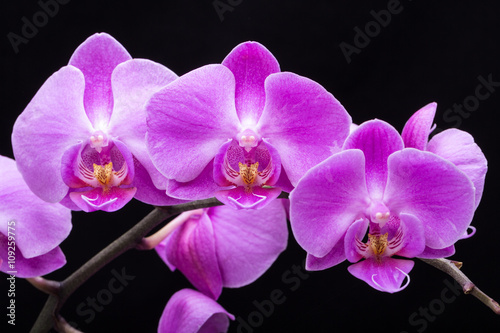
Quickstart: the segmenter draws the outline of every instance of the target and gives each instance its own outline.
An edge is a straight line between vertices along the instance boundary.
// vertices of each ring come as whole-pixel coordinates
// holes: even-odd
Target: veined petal
[[[100,187],[85,191],[73,191],[69,193],[71,200],[81,209],[86,212],[92,212],[98,210],[102,210],[108,212],[113,212],[119,210],[133,198],[137,190],[135,187],[125,188],[113,186],[105,190]]]
[[[279,64],[275,58],[264,46],[257,42],[246,42],[240,44],[233,49],[224,60],[222,64],[230,69],[235,77],[236,90],[235,91],[235,101],[237,113],[242,124],[256,125],[263,111],[266,97],[264,87],[265,80],[269,75],[280,71]]]
[[[323,257],[316,257],[309,253],[307,254],[306,259],[306,270],[313,271],[317,271],[326,269],[334,266],[344,261],[346,257],[344,246],[344,237],[342,237],[330,251],[328,254]]]
[[[145,104],[153,94],[177,78],[177,75],[164,66],[149,60],[143,59],[132,59],[119,64],[114,70],[112,74],[111,81],[114,98],[114,109],[109,124],[109,133],[123,142],[151,176],[153,183],[158,186],[164,186],[165,178],[161,174],[154,166],[147,151],[145,139],[146,131],[146,117]]]
[[[210,161],[201,173],[194,180],[187,182],[178,182],[174,180],[167,180],[166,194],[174,198],[189,200],[200,200],[214,197],[216,192],[222,188],[214,182],[213,161]]]
[[[85,82],[81,71],[74,67],[68,65],[55,73],[45,82],[29,104],[17,119],[12,134],[12,142],[14,154],[20,171],[31,190],[45,201],[57,202],[66,196],[68,189],[61,176],[61,160],[64,153],[69,147],[82,142],[88,139],[93,130],[90,122],[85,113],[83,106],[83,98]]]
[[[387,177],[387,158],[394,152],[404,148],[403,142],[398,132],[389,124],[380,120],[371,120],[360,125],[346,140],[342,149],[359,149],[363,151],[365,157],[366,169],[366,179],[368,191],[372,199],[381,199],[386,185]]]
[[[147,106],[148,115],[147,120],[148,131],[146,137],[147,144],[153,163],[164,176],[182,182],[187,182],[195,179],[215,156],[221,145],[237,134],[239,123],[234,104],[234,77],[230,70],[222,65],[207,65],[184,75],[153,95]]]
[[[266,103],[257,127],[257,132],[278,150],[283,166],[291,182],[294,187],[305,172],[334,153],[338,152],[348,134],[351,121],[350,117],[344,108],[335,98],[319,84],[311,80],[292,73],[277,73],[269,76],[265,81],[266,97]]]
[[[448,257],[454,254],[455,254],[455,247],[456,246],[452,245],[451,246],[441,249],[434,249],[427,247],[425,247],[424,251],[420,254],[417,256],[420,258],[434,259],[439,258],[443,258]]]
[[[426,149],[429,136],[436,112],[437,104],[434,102],[425,106],[413,114],[407,122],[404,127],[402,133],[402,138],[404,142],[406,148],[414,148],[425,151]]]
[[[0,247],[2,250],[0,254],[0,271],[6,273],[10,271],[16,271],[15,276],[18,278],[29,278],[48,274],[60,268],[65,265],[66,261],[65,257],[61,249],[57,247],[44,254],[26,259],[21,252],[16,251],[15,262],[15,269],[10,269],[8,265],[8,258],[7,253],[8,243],[8,238],[2,234],[0,234]],[[2,265],[2,261],[6,263]]]
[[[297,241],[307,252],[317,257],[322,257],[328,254],[345,233],[349,227],[364,211],[369,204],[369,200],[365,178],[365,163],[363,153],[358,150],[347,150],[334,155],[307,172],[290,194],[290,219],[292,230]]]
[[[448,129],[434,136],[429,142],[427,150],[436,154],[451,162],[467,175],[474,185],[475,189],[475,208],[478,206],[483,192],[486,172],[487,172],[487,161],[481,150],[475,142],[471,135],[463,131],[456,129]]]
[[[422,222],[412,215],[403,213],[399,215],[401,220],[400,227],[401,232],[396,234],[389,242],[388,247],[386,251],[387,255],[397,254],[397,255],[409,258],[417,257],[425,250],[425,241],[424,230]]]
[[[192,217],[175,230],[171,236],[170,240],[166,245],[167,258],[169,262],[183,273],[186,277],[195,287],[206,295],[214,299],[218,298],[222,290],[222,279],[216,254],[214,232],[210,218],[206,212],[200,216]]]
[[[420,151],[412,148],[407,148],[391,155],[388,160],[389,174],[383,202],[391,209],[391,214],[405,213],[413,215],[422,222],[427,246],[433,248],[442,248],[450,246],[460,239],[467,229],[472,219],[474,211],[474,186],[465,174],[450,162],[432,153]]]
[[[280,195],[282,189],[274,187],[268,188],[257,186],[248,189],[242,186],[240,186],[227,190],[220,190],[215,193],[216,198],[223,203],[237,209],[261,209],[270,203]]]
[[[0,156],[0,194],[0,233],[4,235],[8,236],[9,226],[9,222],[13,221],[15,225],[11,223],[10,226],[15,229],[17,249],[22,253],[23,257],[28,259],[45,254],[57,247],[69,234],[72,228],[71,221],[71,211],[59,204],[47,203],[33,194],[25,183],[21,175],[17,169],[15,161],[4,156]],[[2,247],[5,251],[6,253],[6,247]]]
[[[260,210],[235,210],[231,207],[223,206],[209,208],[207,213],[212,222],[215,238],[215,247],[224,287],[236,288],[246,285],[254,281],[259,277],[271,266],[278,256],[287,246],[288,233],[285,210],[281,202],[275,200]]]
[[[351,274],[367,283],[376,290],[391,293],[397,292],[403,290],[409,283],[409,273],[415,264],[412,260],[397,259],[385,257],[379,262],[373,258],[371,258],[359,262],[348,267],[348,270]],[[403,280],[408,277],[407,283],[401,287]]]
[[[184,203],[189,201],[185,200],[182,200],[170,197],[166,194],[165,190],[161,190],[155,187],[153,183],[149,174],[144,167],[138,160],[134,158],[134,162],[135,176],[131,186],[137,187],[137,191],[133,197],[138,200],[146,203],[151,205],[160,206],[169,206]]]
[[[111,83],[111,77],[113,70],[119,64],[132,58],[124,47],[111,36],[105,33],[92,35],[77,48],[70,59],[69,64],[76,67],[81,70],[85,78],[85,89],[84,100],[85,110],[91,122],[96,129],[104,129],[108,122],[113,109],[113,93]]]
[[[346,259],[353,263],[357,262],[364,257],[364,253],[367,251],[368,245],[362,242],[366,234],[369,224],[369,219],[363,218],[355,221],[349,228],[345,236],[345,248],[344,246]]]
[[[182,289],[174,294],[167,303],[160,320],[158,329],[158,333],[193,333],[197,332],[202,333],[223,332],[227,332],[229,325],[229,319],[234,320],[234,316],[228,312],[214,300],[197,291],[189,289]]]

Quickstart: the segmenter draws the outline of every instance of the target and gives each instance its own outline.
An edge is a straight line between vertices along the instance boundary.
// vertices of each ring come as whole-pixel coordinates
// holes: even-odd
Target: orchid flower
[[[12,136],[13,150],[20,170],[30,189],[43,200],[50,202],[60,202],[73,210],[96,211],[117,211],[134,197],[149,204],[166,205],[180,202],[168,197],[154,186],[154,182],[161,183],[166,181],[152,165],[145,146],[146,116],[143,106],[151,94],[177,78],[168,68],[148,60],[131,58],[127,51],[113,38],[106,34],[94,34],[78,47],[70,59],[69,64],[52,75],[43,85],[15,123]]]
[[[197,291],[189,289],[182,289],[174,294],[168,302],[161,317],[158,329],[158,333],[216,333],[227,332],[229,325],[229,319],[234,320],[234,316],[228,312],[214,300],[207,296]]]
[[[471,222],[475,208],[475,191],[473,183],[457,166],[436,154],[411,148],[404,148],[403,139],[393,127],[379,119],[362,123],[345,141],[343,151],[332,156],[307,172],[290,195],[290,214],[292,230],[298,242],[308,253],[306,267],[311,270],[326,269],[347,259],[353,263],[363,258],[367,259],[348,267],[351,273],[377,289],[388,292],[399,291],[403,281],[413,267],[413,262],[405,259],[393,259],[393,254],[410,258],[418,256],[427,247],[431,249],[442,249],[452,245],[463,236]],[[368,229],[368,238],[364,241]]]
[[[431,152],[446,159],[456,165],[458,169],[465,173],[473,183],[475,190],[475,208],[479,205],[483,191],[487,169],[487,160],[478,145],[474,142],[474,138],[468,133],[454,128],[445,130],[435,135],[429,141],[429,134],[434,130],[432,126],[436,111],[437,103],[430,103],[419,110],[407,121],[402,132],[402,136],[405,146]],[[455,252],[455,247],[452,245],[446,248],[437,250],[428,248],[418,257],[431,258],[438,258],[452,256]],[[462,239],[471,237],[475,232],[475,227],[469,226],[472,231],[470,234],[466,232],[462,237]]]
[[[194,70],[182,76],[154,95],[147,106],[148,118],[147,144],[153,162],[160,172],[169,179],[166,188],[167,194],[180,199],[194,200],[215,197],[224,203],[239,208],[261,208],[280,195],[282,190],[289,192],[307,170],[339,150],[348,133],[351,120],[344,108],[335,98],[316,82],[292,73],[281,72],[277,60],[264,46],[255,42],[245,42],[234,48],[221,64],[208,65]]]
[[[2,222],[0,226],[0,271],[22,278],[29,278],[47,274],[63,266],[66,262],[65,256],[58,245],[68,236],[71,230],[71,211],[60,204],[48,203],[42,200],[33,194],[25,183],[16,166],[16,161],[0,155],[0,172],[2,176],[0,180],[0,218]],[[8,251],[13,251],[14,255],[10,256]]]
[[[177,267],[197,289],[213,299],[218,299],[223,287],[237,288],[253,282],[267,270],[286,247],[288,235],[285,208],[279,200],[275,200],[261,210],[235,210],[231,207],[221,206],[200,210],[194,213],[190,212],[183,213],[180,218],[185,220],[183,224],[176,229],[156,247],[158,253],[172,271]]]

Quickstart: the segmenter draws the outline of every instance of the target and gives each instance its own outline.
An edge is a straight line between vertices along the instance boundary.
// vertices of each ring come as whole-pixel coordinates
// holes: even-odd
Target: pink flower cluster
[[[5,176],[0,181],[0,214],[7,220],[16,220],[20,229],[18,244],[23,256],[18,269],[26,277],[42,275],[61,267],[66,261],[58,246],[67,236],[71,228],[70,210],[113,212],[122,208],[133,198],[152,205],[170,205],[215,197],[225,205],[181,214],[182,223],[155,248],[170,269],[179,269],[198,291],[185,289],[174,294],[166,306],[159,324],[158,332],[225,332],[232,316],[216,302],[224,287],[237,288],[253,282],[268,269],[287,245],[288,204],[277,199],[282,192],[290,192],[289,218],[295,239],[307,253],[306,269],[323,270],[346,260],[350,261],[349,272],[378,290],[392,293],[407,287],[414,262],[407,258],[440,258],[454,254],[454,243],[465,237],[482,194],[487,166],[486,159],[470,135],[457,129],[446,130],[429,139],[436,110],[435,102],[425,106],[410,118],[401,133],[383,120],[370,120],[358,126],[352,124],[350,116],[336,98],[316,82],[293,73],[281,72],[278,60],[258,42],[245,42],[235,47],[221,63],[203,66],[179,77],[164,66],[146,59],[133,59],[121,44],[107,34],[94,34],[77,48],[68,64],[48,78],[14,124],[12,143],[18,170],[12,160],[0,157],[0,168]],[[9,236],[2,223],[0,242],[5,247]],[[7,272],[6,258],[0,257],[1,270]]]

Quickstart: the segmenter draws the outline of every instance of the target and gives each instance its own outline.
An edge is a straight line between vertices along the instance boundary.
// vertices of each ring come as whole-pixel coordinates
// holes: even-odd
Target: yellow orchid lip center
[[[248,165],[239,162],[239,173],[244,183],[248,185],[252,185],[255,181],[257,177],[258,173],[258,170],[259,162],[258,162]]]
[[[113,166],[112,162],[110,162],[103,167],[103,166],[95,164],[94,162],[93,166],[94,172],[94,176],[102,186],[108,186],[110,183],[112,179],[113,175]]]
[[[376,257],[378,258],[382,255],[383,255],[388,245],[388,233],[386,233],[382,235],[376,235],[368,234],[369,242],[370,247]]]

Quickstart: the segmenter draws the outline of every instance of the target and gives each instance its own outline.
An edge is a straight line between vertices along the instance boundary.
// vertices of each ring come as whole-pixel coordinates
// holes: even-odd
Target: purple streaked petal
[[[280,71],[279,64],[273,55],[264,46],[257,42],[246,42],[240,44],[233,49],[223,61],[222,64],[230,69],[234,75],[236,88],[235,91],[235,101],[237,113],[242,124],[256,124],[260,117],[264,108],[266,96],[264,86],[265,79],[271,74],[276,73]]]
[[[234,320],[234,316],[228,312],[214,300],[197,291],[190,289],[182,289],[174,294],[167,303],[159,322],[158,333],[214,333],[227,332],[229,325],[229,319]]]
[[[114,98],[114,108],[109,125],[109,133],[116,137],[126,145],[134,156],[143,166],[151,176],[156,186],[164,186],[165,179],[154,166],[148,154],[145,141],[146,129],[146,117],[145,104],[153,94],[177,78],[177,75],[164,66],[146,59],[134,59],[122,63],[117,66],[112,74],[111,80]]]
[[[87,143],[79,143],[70,147],[66,150],[62,156],[61,163],[61,176],[65,184],[69,187],[74,188],[78,188],[89,187],[89,184],[85,182],[79,177],[78,178],[76,170],[80,171],[78,162],[80,161],[79,156]],[[86,173],[90,176],[89,171]]]
[[[239,186],[232,189],[226,190],[220,190],[215,193],[215,197],[224,204],[229,205],[237,209],[260,209],[266,206],[279,196],[282,192],[280,188],[273,187],[269,188],[255,186],[248,190],[244,186]]]
[[[427,247],[425,247],[424,251],[420,254],[417,256],[420,258],[432,259],[448,257],[454,254],[455,254],[455,247],[456,246],[452,245],[451,246],[441,249],[434,249]]]
[[[22,177],[17,169],[15,161],[4,156],[0,156],[0,197],[0,222],[0,233],[8,236],[8,223],[14,220],[15,224],[10,226],[15,228],[17,250],[20,250],[24,258],[31,258],[42,255],[50,251],[59,245],[69,234],[72,228],[71,221],[71,211],[59,204],[47,203],[33,194],[24,182]]]
[[[412,115],[405,125],[402,132],[402,137],[406,148],[414,148],[425,151],[427,146],[428,139],[434,119],[436,111],[437,105],[435,102],[426,105]]]
[[[335,154],[307,172],[299,182],[297,186],[290,194],[290,219],[292,230],[297,241],[307,252],[317,257],[322,257],[328,254],[345,233],[349,227],[365,210],[369,203],[369,199],[365,179],[365,163],[363,153],[359,150],[349,150]]]
[[[133,198],[137,189],[134,187],[126,188],[116,187],[112,187],[107,190],[103,190],[100,186],[99,188],[95,188],[85,191],[71,191],[69,195],[72,201],[81,209],[86,212],[91,212],[99,210],[109,212],[113,212],[119,210]]]
[[[216,248],[212,223],[208,215],[205,213],[200,216],[192,217],[173,232],[171,239],[166,245],[167,258],[170,263],[182,272],[191,283],[199,290],[208,296],[217,299],[222,291],[222,279],[216,254]]]
[[[2,234],[0,234],[0,249],[2,249],[0,256],[0,263],[4,261],[6,264],[0,264],[0,270],[5,273],[10,274],[9,271],[16,271],[15,276],[18,278],[29,278],[48,274],[60,268],[66,264],[66,259],[61,249],[57,247],[44,254],[26,259],[19,251],[16,251],[15,262],[15,269],[10,269],[7,263],[8,261],[7,251],[8,245],[8,238]]]
[[[352,224],[347,231],[345,237],[345,247],[344,247],[346,259],[353,263],[358,261],[363,258],[363,255],[366,250],[367,246],[366,244],[362,242],[366,234],[369,224],[369,219],[363,218],[359,219]]]
[[[114,146],[110,151],[111,155],[111,159],[112,161],[116,159],[121,164],[126,163],[126,177],[122,180],[121,184],[125,184],[127,185],[131,184],[135,177],[135,173],[134,160],[132,155],[130,151],[126,145],[118,140],[113,140]],[[116,172],[123,167],[117,163],[113,163]],[[118,149],[119,153],[114,149],[115,147]]]
[[[190,181],[198,176],[217,153],[221,145],[237,134],[239,122],[234,105],[234,77],[229,69],[222,65],[208,65],[190,72],[184,75],[153,95],[147,106],[148,115],[147,120],[148,131],[146,137],[147,144],[153,163],[164,176],[182,182]]]
[[[387,182],[387,158],[394,152],[403,149],[404,145],[402,140],[396,129],[386,122],[379,120],[371,120],[360,125],[346,140],[342,149],[359,149],[363,151],[365,157],[366,169],[366,179],[368,191],[372,199],[381,199]]]
[[[397,259],[385,257],[379,262],[372,258],[359,262],[348,267],[348,270],[351,274],[367,283],[372,287],[377,290],[390,293],[401,291],[409,284],[409,273],[415,264],[412,260]],[[407,283],[403,286],[401,286],[405,277],[408,278]]]
[[[153,183],[149,174],[144,167],[138,160],[134,158],[134,162],[135,176],[133,181],[131,185],[137,188],[134,198],[138,200],[151,205],[160,206],[169,206],[184,203],[188,200],[182,200],[170,197],[166,194],[165,190],[161,190],[155,187]]]
[[[389,174],[384,197],[384,201],[394,214],[405,213],[413,215],[423,223],[426,242],[426,246],[439,249],[452,245],[464,234],[472,219],[474,211],[474,187],[472,183],[463,172],[450,162],[432,153],[420,151],[412,148],[407,148],[391,155],[388,160]]]
[[[428,147],[428,151],[432,152],[446,159],[454,164],[467,175],[474,185],[475,189],[475,208],[478,206],[483,192],[486,172],[487,172],[487,161],[481,150],[475,142],[473,137],[469,134],[463,131],[456,129],[448,129],[434,136],[429,142]]]
[[[155,250],[159,256],[167,266],[172,272],[175,271],[176,267],[168,260],[167,249],[171,245],[167,245],[172,241],[172,233],[176,231],[175,230],[165,238],[157,245],[156,244]]]
[[[167,186],[166,193],[170,196],[176,198],[190,200],[200,200],[214,197],[216,192],[222,188],[214,182],[213,175],[214,175],[213,168],[213,161],[210,161],[202,172],[193,180],[185,183],[172,180],[167,180]]]
[[[96,129],[104,129],[107,125],[113,109],[113,94],[111,82],[111,77],[113,70],[119,64],[132,58],[124,47],[111,36],[105,33],[92,35],[77,48],[70,59],[69,64],[80,69],[85,78],[85,85],[84,102],[86,114]]]
[[[232,186],[238,181],[239,175],[239,171],[235,169],[239,161],[244,159],[244,155],[243,151],[239,146],[236,140],[230,140],[222,145],[219,149],[213,160],[213,166],[212,170],[213,176],[213,180],[218,186],[223,187]],[[230,178],[232,182],[229,180]]]
[[[68,189],[61,176],[61,160],[64,153],[69,147],[87,140],[91,134],[93,130],[83,107],[83,95],[85,84],[82,73],[74,67],[66,66],[55,73],[45,82],[29,104],[17,119],[12,134],[12,142],[14,154],[20,171],[31,190],[44,200],[51,202],[57,202],[66,196]]]
[[[425,244],[424,227],[420,220],[412,215],[403,213],[399,215],[401,221],[400,225],[401,231],[401,239],[396,239],[398,235],[397,232],[395,237],[389,241],[388,247],[386,251],[388,255],[394,253],[400,256],[411,258],[419,256],[425,250]]]
[[[264,110],[258,124],[258,132],[271,144],[276,148],[280,155],[283,166],[292,184],[296,185],[300,178],[312,167],[339,150],[348,134],[351,121],[350,117],[344,108],[335,98],[319,84],[311,80],[292,73],[277,73],[269,76],[265,81],[266,97],[266,102]]]
[[[274,200],[265,207],[259,210],[235,210],[231,207],[223,206],[209,208],[207,213],[212,222],[215,238],[216,251],[224,287],[236,288],[246,285],[254,281],[264,273],[273,263],[281,252],[285,250],[287,243],[288,233],[285,210],[281,202]]]
[[[316,257],[309,253],[307,254],[306,259],[306,270],[313,271],[317,271],[326,269],[334,266],[344,261],[346,257],[344,246],[344,237],[342,237],[330,251],[326,256],[320,258]]]

